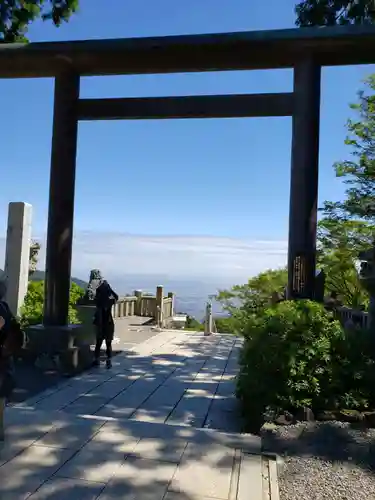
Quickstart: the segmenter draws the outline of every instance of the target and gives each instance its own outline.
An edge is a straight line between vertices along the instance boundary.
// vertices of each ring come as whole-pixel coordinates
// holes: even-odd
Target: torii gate
[[[55,82],[52,150],[48,221],[44,326],[63,326],[67,325],[71,267],[78,120],[86,120],[255,117],[292,116],[292,152],[288,260],[288,298],[314,298],[318,179],[321,67],[357,64],[370,64],[375,62],[375,26],[342,26],[337,27],[163,37],[20,44],[0,44],[0,78],[53,77]],[[294,89],[292,93],[141,98],[79,99],[80,76],[86,76],[268,69],[294,68]]]

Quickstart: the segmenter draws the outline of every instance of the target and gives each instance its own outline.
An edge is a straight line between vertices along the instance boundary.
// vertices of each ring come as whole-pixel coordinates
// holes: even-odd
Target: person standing
[[[14,362],[13,358],[24,347],[25,341],[25,336],[20,325],[12,313],[7,303],[4,299],[6,292],[6,284],[0,281],[0,442],[4,441],[5,437],[4,414],[7,401],[10,397],[15,387],[14,366]]]
[[[112,313],[112,307],[118,300],[118,295],[113,290],[107,281],[104,279],[96,289],[95,300],[96,309],[94,317],[94,324],[96,328],[96,343],[94,355],[94,366],[99,366],[100,362],[100,353],[103,342],[105,340],[106,348],[106,364],[107,368],[111,368],[112,364],[112,343],[114,335],[114,321]]]

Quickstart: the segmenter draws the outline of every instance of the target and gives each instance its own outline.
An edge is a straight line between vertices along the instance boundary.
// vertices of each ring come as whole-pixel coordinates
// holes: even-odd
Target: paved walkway
[[[59,383],[63,378],[56,367],[47,359],[47,363],[43,363],[36,365],[27,361],[18,360],[16,363],[16,370],[17,386],[11,397],[11,403],[18,403],[30,398],[44,390],[48,389]],[[113,345],[115,355],[120,351],[128,350],[136,345],[145,341],[157,333],[151,327],[144,324],[149,318],[134,316],[133,317],[119,318],[115,320],[116,326],[116,333]]]
[[[269,469],[260,455],[260,439],[254,436],[239,433],[240,423],[235,398],[233,394],[240,341],[233,336],[219,335],[204,337],[200,334],[172,331],[164,331],[114,358],[114,367],[108,371],[103,367],[65,381],[31,399],[7,409],[8,440],[0,452],[0,500],[112,500],[116,499],[149,500],[269,500],[269,489],[272,480],[267,473]]]

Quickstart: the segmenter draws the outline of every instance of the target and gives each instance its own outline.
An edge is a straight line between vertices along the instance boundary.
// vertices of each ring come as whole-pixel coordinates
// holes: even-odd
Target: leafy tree
[[[204,325],[197,320],[193,316],[187,315],[186,318],[185,329],[188,330],[197,331],[201,331],[204,329]]]
[[[350,119],[347,123],[348,136],[345,142],[351,149],[351,160],[336,162],[334,166],[337,177],[342,178],[347,186],[345,200],[336,202],[326,201],[323,206],[322,211],[324,216],[318,226],[318,238],[319,262],[326,272],[327,282],[327,287],[342,296],[345,304],[351,307],[356,307],[367,304],[368,300],[367,294],[360,285],[354,263],[360,252],[372,246],[375,234],[375,80],[375,75],[371,75],[366,81],[367,89],[359,91],[359,99],[357,103],[350,106],[357,114],[356,119]]]
[[[229,290],[220,290],[216,296],[216,300],[221,303],[222,307],[229,315],[225,325],[228,333],[236,333],[241,334],[248,321],[252,316],[257,314],[269,305],[271,299],[274,294],[283,294],[287,284],[287,269],[278,269],[276,270],[268,270],[250,279],[247,284],[239,285],[235,285]]]
[[[234,328],[234,324],[233,317],[215,317],[214,320],[215,321],[216,331],[219,333],[236,333],[236,329]]]
[[[72,14],[77,11],[79,4],[79,0],[0,0],[0,43],[27,42],[26,34],[28,29],[28,25],[40,18],[44,20],[51,20],[55,26],[60,26],[62,22],[69,20]]]
[[[341,178],[348,187],[346,191],[346,198],[341,202],[326,202],[323,208],[324,212],[342,218],[350,216],[375,221],[375,94],[375,75],[371,75],[365,82],[367,89],[361,90],[358,94],[359,99],[357,103],[350,106],[357,113],[357,120],[351,119],[347,121],[348,136],[345,143],[351,147],[352,160],[337,162],[334,165],[337,177]]]
[[[293,412],[302,407],[309,407],[316,414],[323,410],[372,408],[375,402],[373,389],[375,370],[373,341],[366,332],[359,331],[354,335],[346,334],[338,321],[334,321],[330,313],[326,312],[321,304],[306,300],[282,302],[272,307],[266,308],[246,326],[244,346],[240,358],[240,372],[238,377],[237,394],[242,404],[242,409],[250,424],[260,426],[263,422],[263,416],[267,411],[274,415],[286,410]]]
[[[220,290],[214,299],[221,303],[224,309],[230,313],[239,308],[249,308],[255,312],[269,302],[270,298],[274,292],[283,293],[287,283],[287,269],[270,270],[261,273],[254,277],[249,279],[248,283],[241,285],[235,285],[229,290]]]
[[[295,9],[297,17],[296,24],[301,27],[312,26],[325,26],[355,24],[366,24],[373,23],[375,19],[375,4],[373,0],[303,0],[298,3]]]
[[[24,328],[30,325],[41,324],[43,319],[44,289],[44,281],[30,281],[28,287],[28,291],[26,295],[24,303],[21,309],[21,323]],[[68,320],[70,324],[75,324],[79,323],[75,306],[77,302],[84,294],[84,290],[76,284],[72,282],[71,284],[69,306],[69,318]]]
[[[319,221],[318,228],[318,266],[325,271],[326,283],[326,289],[328,293],[335,292],[346,306],[353,308],[357,308],[360,306],[367,306],[369,298],[367,293],[362,287],[359,281],[356,263],[360,251],[364,250],[370,247],[372,243],[375,227],[365,221],[348,219],[339,219],[333,213],[330,217],[326,217]]]

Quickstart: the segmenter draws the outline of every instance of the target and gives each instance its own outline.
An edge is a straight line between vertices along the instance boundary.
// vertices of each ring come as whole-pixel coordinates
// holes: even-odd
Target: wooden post
[[[77,141],[77,109],[79,94],[80,76],[69,67],[62,70],[55,78],[53,128],[49,198],[48,224],[47,237],[44,315],[43,322],[45,326],[65,326],[68,320],[73,232],[75,185]]]
[[[292,151],[291,176],[289,226],[288,258],[288,286],[287,299],[304,298],[313,299],[315,286],[316,243],[317,215],[318,179],[319,145],[320,97],[321,75],[321,68],[311,60],[306,60],[298,63],[294,69],[294,110],[292,126]]]
[[[156,289],[156,323],[157,327],[162,328],[163,326],[163,308],[164,304],[163,295],[164,291],[163,290],[163,286],[159,285]]]

